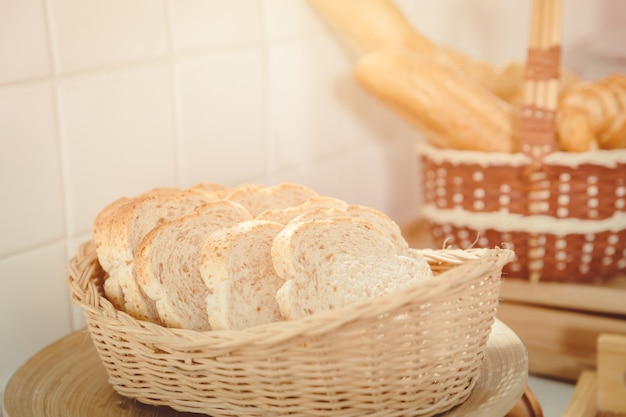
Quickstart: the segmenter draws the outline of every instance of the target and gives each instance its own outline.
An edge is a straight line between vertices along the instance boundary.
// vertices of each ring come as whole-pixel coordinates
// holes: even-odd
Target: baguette
[[[499,71],[488,62],[474,59],[452,48],[436,44],[423,34],[416,30],[391,0],[308,0],[311,5],[348,46],[358,58],[370,53],[387,49],[405,49],[448,65],[455,66],[475,82],[497,94],[510,95],[517,87],[517,82],[522,81],[517,79],[512,83],[509,76],[501,76]]]
[[[441,148],[495,152],[514,152],[518,147],[518,113],[515,108],[476,84],[469,82],[454,68],[406,51],[394,50],[385,50],[367,54],[355,66],[355,78],[367,91],[400,114],[409,122],[425,133],[428,140],[434,145]]]

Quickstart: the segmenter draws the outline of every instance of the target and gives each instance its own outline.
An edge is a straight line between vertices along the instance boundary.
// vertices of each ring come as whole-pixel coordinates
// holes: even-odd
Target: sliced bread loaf
[[[282,319],[275,297],[276,292],[285,281],[275,273],[270,250],[274,239],[284,226],[276,222],[253,220],[240,223],[233,227],[219,230],[209,236],[200,253],[200,274],[209,291],[206,304],[209,322],[212,329],[235,330],[243,329],[261,324],[277,321]]]
[[[230,227],[253,218],[240,204],[226,200],[217,200],[202,205],[188,215],[160,223],[147,234],[137,249],[135,260],[135,275],[137,283],[149,298],[155,302],[158,316],[167,327],[185,328],[196,330],[210,330],[206,308],[207,288],[200,275],[199,266],[200,251],[206,239],[217,230]]]

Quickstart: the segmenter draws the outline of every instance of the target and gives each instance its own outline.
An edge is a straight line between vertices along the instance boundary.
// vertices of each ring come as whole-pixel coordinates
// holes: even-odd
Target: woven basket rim
[[[431,159],[439,162],[444,161],[448,161],[456,163],[477,164],[482,166],[489,165],[524,166],[531,163],[532,159],[524,153],[518,152],[513,153],[495,152],[490,152],[471,150],[449,149],[439,148],[425,141],[421,141],[415,145],[415,150],[418,154],[427,156]],[[577,152],[555,151],[545,156],[541,162],[545,165],[562,165],[575,167],[584,164],[590,164],[611,167],[626,163],[626,148],[620,149],[596,149],[583,152]]]
[[[477,248],[463,250],[453,249],[422,250],[429,262],[450,264],[454,267],[440,273],[435,279],[418,282],[378,298],[357,302],[344,307],[317,313],[295,320],[273,322],[240,330],[216,330],[198,331],[187,329],[167,328],[158,324],[136,319],[125,312],[117,310],[107,298],[103,296],[93,281],[89,280],[86,288],[82,288],[76,278],[76,271],[88,264],[97,265],[97,258],[91,240],[82,244],[77,255],[70,260],[67,283],[72,291],[72,302],[109,319],[119,321],[121,325],[146,329],[142,337],[147,341],[162,342],[167,339],[168,344],[175,345],[177,339],[184,340],[184,349],[192,349],[194,345],[203,346],[209,343],[215,348],[232,349],[245,345],[265,346],[285,341],[298,336],[313,336],[322,334],[345,325],[350,322],[365,317],[381,315],[380,306],[384,305],[388,310],[443,292],[451,285],[456,285],[455,281],[446,279],[453,269],[462,268],[468,270],[463,274],[455,273],[467,281],[478,274],[485,274],[510,262],[515,256],[514,252],[508,249],[496,248],[491,249]],[[91,301],[88,297],[86,290],[92,291]],[[332,326],[329,326],[329,318],[332,318]]]

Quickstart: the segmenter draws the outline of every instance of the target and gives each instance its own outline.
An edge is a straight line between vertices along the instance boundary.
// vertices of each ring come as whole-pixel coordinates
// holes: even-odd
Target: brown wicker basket
[[[421,163],[424,201],[424,218],[431,226],[437,244],[458,247],[506,245],[516,253],[518,259],[505,269],[513,277],[537,281],[599,281],[608,279],[626,270],[626,150],[600,150],[578,153],[557,151],[554,121],[557,106],[560,44],[560,0],[534,0],[525,86],[525,99],[521,118],[520,153],[509,154],[437,149],[427,145],[419,145],[417,151]]]
[[[423,251],[437,274],[435,278],[380,298],[309,316],[301,320],[278,322],[239,331],[196,331],[166,328],[147,322],[139,321],[116,309],[103,295],[102,285],[105,275],[97,260],[93,243],[85,242],[70,262],[68,280],[72,301],[84,309],[89,331],[108,374],[110,383],[119,394],[148,404],[167,405],[179,411],[202,413],[214,416],[355,416],[431,416],[444,412],[466,400],[477,380],[486,342],[496,315],[502,267],[514,257],[512,251],[501,249]]]

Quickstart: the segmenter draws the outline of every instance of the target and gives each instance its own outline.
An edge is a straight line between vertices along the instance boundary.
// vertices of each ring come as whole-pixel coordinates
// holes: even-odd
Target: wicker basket
[[[496,313],[502,267],[514,257],[510,250],[494,249],[424,251],[438,277],[380,298],[309,316],[301,320],[278,322],[239,331],[196,331],[165,328],[158,325],[137,320],[115,309],[103,295],[102,285],[105,275],[98,262],[93,243],[85,242],[70,262],[68,280],[72,301],[84,309],[89,331],[115,391],[122,395],[149,404],[169,406],[179,411],[202,413],[214,416],[359,416],[432,416],[446,411],[466,400],[477,380],[486,342]]]
[[[427,145],[419,145],[417,151],[421,163],[424,201],[424,218],[430,225],[437,244],[465,248],[475,245],[489,247],[505,244],[516,253],[518,259],[505,269],[513,277],[537,281],[602,281],[626,270],[626,150],[601,150],[578,153],[556,151],[555,118],[558,95],[561,5],[559,0],[534,0],[525,86],[525,99],[521,118],[520,153],[508,154],[437,149]]]

